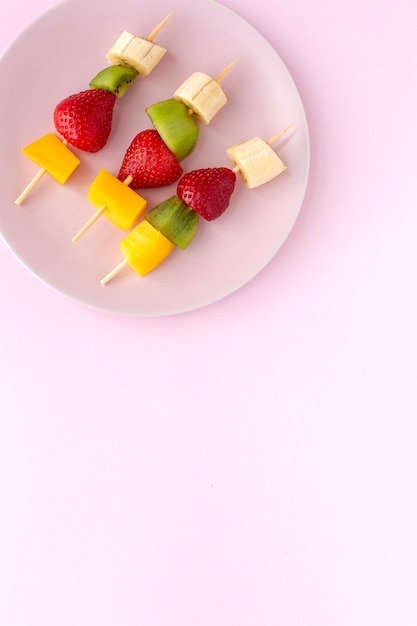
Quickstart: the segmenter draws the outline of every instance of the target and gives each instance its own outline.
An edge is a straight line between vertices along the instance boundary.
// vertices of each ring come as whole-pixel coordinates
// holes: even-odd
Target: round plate
[[[98,309],[121,314],[144,316],[166,315],[192,310],[225,297],[254,277],[275,255],[287,237],[299,213],[306,189],[309,169],[309,140],[304,108],[291,75],[278,54],[264,38],[240,16],[214,1],[206,0],[141,0],[139,7],[137,0],[68,0],[44,14],[18,37],[2,57],[0,65],[0,82],[8,88],[1,93],[1,119],[11,121],[2,127],[0,182],[2,193],[0,228],[4,242],[29,270],[48,285],[75,300]],[[217,220],[208,223],[201,218],[197,234],[185,252],[177,248],[164,263],[142,279],[128,266],[104,287],[99,281],[123,259],[119,245],[125,234],[103,217],[75,244],[70,239],[92,215],[94,208],[87,199],[87,188],[102,167],[117,175],[126,148],[137,133],[153,126],[145,112],[145,106],[171,97],[177,87],[193,72],[202,71],[215,77],[236,58],[236,64],[221,83],[229,101],[208,126],[201,126],[198,146],[182,163],[185,172],[202,167],[230,166],[226,153],[228,146],[259,136],[267,140],[290,123],[292,128],[273,146],[287,166],[285,173],[263,186],[249,191],[238,178],[229,209]],[[82,163],[63,187],[48,175],[44,176],[21,206],[13,202],[39,169],[21,153],[21,148],[48,132],[53,132],[53,111],[57,103],[69,95],[85,90],[94,75],[108,65],[105,54],[124,29],[145,37],[172,11],[172,16],[154,41],[169,51],[149,76],[138,78],[122,99],[116,101],[112,132],[105,148],[93,155],[74,150]],[[139,192],[147,199],[149,209],[176,192],[175,186]]]

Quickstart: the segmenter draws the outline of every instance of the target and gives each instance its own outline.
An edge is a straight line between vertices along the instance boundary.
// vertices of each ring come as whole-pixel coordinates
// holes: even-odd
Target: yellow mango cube
[[[106,207],[103,214],[115,225],[124,230],[128,230],[135,224],[146,208],[146,200],[132,189],[106,170],[102,169],[98,174],[88,190],[87,197],[96,208]]]
[[[42,168],[44,168],[59,184],[64,184],[81,162],[62,141],[57,136],[52,133],[48,133],[22,149],[23,154],[24,154]]]
[[[127,262],[140,276],[144,276],[157,267],[174,249],[175,245],[171,242],[159,231],[152,226],[146,219],[138,224],[120,244],[122,252]]]

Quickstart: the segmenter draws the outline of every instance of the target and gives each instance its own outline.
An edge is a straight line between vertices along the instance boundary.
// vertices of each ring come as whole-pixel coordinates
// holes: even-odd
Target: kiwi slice
[[[187,205],[177,196],[172,196],[155,207],[146,214],[146,219],[152,226],[158,230],[175,245],[183,250],[188,246],[196,233],[199,220],[199,216],[192,208]]]
[[[199,135],[199,125],[190,113],[189,109],[185,104],[174,99],[168,99],[149,106],[146,111],[154,127],[167,146],[175,155],[180,162],[193,151],[197,143]]]
[[[122,97],[138,74],[138,71],[133,67],[117,65],[111,65],[98,73],[89,84],[90,88],[98,88],[106,90],[118,97]]]

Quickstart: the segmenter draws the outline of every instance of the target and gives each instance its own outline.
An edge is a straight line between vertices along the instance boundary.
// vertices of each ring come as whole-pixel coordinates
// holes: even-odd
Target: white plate
[[[304,109],[294,81],[278,54],[254,28],[232,11],[212,0],[111,0],[70,0],[57,6],[33,23],[7,50],[0,62],[0,82],[8,88],[2,89],[0,118],[11,122],[2,126],[0,181],[1,190],[0,227],[4,242],[26,267],[49,286],[78,301],[98,309],[121,314],[144,316],[166,315],[192,310],[222,298],[236,290],[257,274],[279,250],[294,224],[302,204],[307,184],[309,165],[309,139]],[[198,147],[182,164],[185,172],[200,167],[230,166],[225,150],[229,146],[257,135],[267,139],[289,124],[294,126],[275,147],[288,168],[284,174],[260,188],[248,191],[238,179],[230,206],[224,215],[213,223],[201,220],[196,237],[185,251],[176,250],[158,269],[141,279],[129,266],[104,288],[99,282],[122,258],[119,243],[125,235],[104,217],[75,245],[70,239],[92,214],[93,208],[86,197],[87,188],[102,166],[116,174],[128,144],[139,131],[152,126],[144,110],[150,104],[171,97],[177,86],[194,71],[203,71],[215,77],[236,57],[238,62],[222,82],[229,102],[208,126],[202,126]],[[55,104],[69,95],[87,89],[90,79],[108,64],[105,54],[123,29],[146,37],[171,10],[173,14],[155,41],[168,49],[168,53],[150,76],[137,79],[125,96],[116,102],[112,132],[106,147],[94,155],[76,151],[82,163],[66,185],[60,186],[46,174],[20,208],[13,202],[37,171],[37,166],[21,153],[21,148],[49,131],[54,131],[52,117]],[[150,208],[176,192],[174,186],[141,192]]]

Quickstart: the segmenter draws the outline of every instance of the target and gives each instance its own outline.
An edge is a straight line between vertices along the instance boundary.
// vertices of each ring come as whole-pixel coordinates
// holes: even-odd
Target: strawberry
[[[233,193],[236,180],[236,174],[231,170],[225,167],[194,170],[188,173],[179,181],[177,188],[177,195],[189,206],[205,219],[209,221],[216,219],[222,215],[229,205],[231,195]]]
[[[170,185],[180,177],[183,171],[181,166],[178,160],[175,156],[168,148],[155,129],[149,129],[141,132],[134,137],[124,156],[123,161],[118,176],[119,179],[123,181],[130,175],[134,178],[129,186],[134,189],[138,189],[158,187]]]
[[[72,145],[81,150],[89,152],[98,152],[106,143],[111,130],[113,110],[116,98],[115,94],[103,89],[91,89],[70,96],[59,103],[56,107],[54,113],[54,124],[57,131]]]

